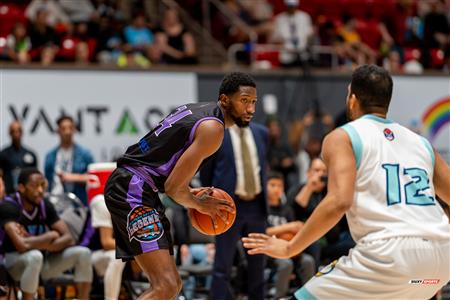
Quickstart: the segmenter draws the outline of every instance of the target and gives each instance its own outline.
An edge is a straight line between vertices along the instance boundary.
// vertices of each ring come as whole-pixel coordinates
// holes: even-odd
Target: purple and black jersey
[[[118,168],[111,174],[105,187],[105,202],[111,215],[116,242],[116,257],[128,260],[137,255],[161,249],[167,249],[172,253],[172,242],[170,230],[170,224],[165,214],[165,207],[161,202],[157,192],[164,192],[164,183],[178,160],[187,148],[192,144],[196,129],[201,122],[207,120],[215,120],[224,124],[223,114],[216,103],[199,103],[197,104],[187,104],[177,108],[136,144],[129,147],[126,152],[118,161]]]
[[[201,103],[186,104],[175,109],[152,130],[137,143],[129,147],[126,152],[118,161],[118,167],[122,167],[144,179],[155,191],[164,192],[164,183],[178,160],[184,152],[193,142],[195,131],[199,124],[203,121],[212,119],[224,124],[224,118],[221,110],[216,102],[203,102]]]

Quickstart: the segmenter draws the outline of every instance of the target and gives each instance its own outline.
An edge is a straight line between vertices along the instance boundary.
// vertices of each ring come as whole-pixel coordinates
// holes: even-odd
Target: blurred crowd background
[[[148,68],[154,65],[179,64],[217,65],[228,64],[248,64],[263,69],[282,68],[302,65],[348,71],[357,64],[376,63],[396,73],[421,73],[425,70],[448,72],[450,67],[450,2],[446,0],[177,0],[30,0],[1,0],[0,5],[0,59],[20,64],[39,62],[45,66],[54,63],[99,64]]]

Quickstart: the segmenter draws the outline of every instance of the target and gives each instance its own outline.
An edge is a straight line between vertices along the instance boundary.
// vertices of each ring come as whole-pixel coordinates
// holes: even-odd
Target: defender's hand
[[[274,258],[279,258],[283,259],[285,258],[289,258],[288,248],[289,242],[284,240],[269,236],[265,234],[259,233],[250,233],[248,237],[242,238],[244,248],[249,249],[247,253],[252,255],[257,254],[265,254]]]

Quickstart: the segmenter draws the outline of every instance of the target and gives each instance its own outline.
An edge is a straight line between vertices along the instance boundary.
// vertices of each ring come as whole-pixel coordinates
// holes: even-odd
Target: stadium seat
[[[24,11],[19,7],[12,4],[0,4],[0,36],[7,36],[12,30],[15,24],[19,22],[26,23],[26,19],[24,13]]]

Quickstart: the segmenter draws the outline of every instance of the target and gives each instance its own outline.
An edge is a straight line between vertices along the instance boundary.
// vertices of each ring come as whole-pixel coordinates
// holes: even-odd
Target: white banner
[[[0,74],[0,93],[1,125],[0,147],[3,148],[11,143],[8,134],[8,125],[15,117],[22,121],[24,130],[23,144],[37,153],[41,168],[47,152],[60,143],[56,131],[56,121],[61,114],[67,114],[73,117],[78,125],[79,131],[75,137],[75,141],[91,151],[96,161],[109,161],[125,151],[126,147],[136,142],[161,120],[173,108],[184,103],[197,102],[197,76],[193,73],[168,73],[129,71],[95,71],[53,70],[2,70]]]
[[[390,118],[418,132],[430,140],[433,145],[444,157],[450,163],[450,78],[446,77],[394,77],[394,91],[390,108],[389,118]]]

